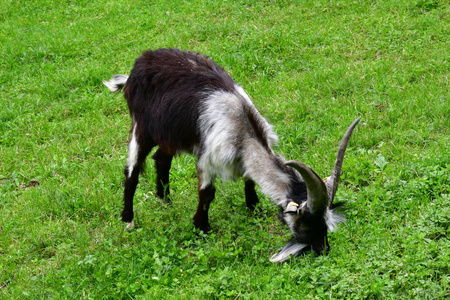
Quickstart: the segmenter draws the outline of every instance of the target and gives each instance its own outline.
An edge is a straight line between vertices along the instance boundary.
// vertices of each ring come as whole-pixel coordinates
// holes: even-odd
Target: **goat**
[[[127,163],[125,169],[123,220],[129,228],[134,227],[133,200],[139,176],[147,156],[154,147],[159,146],[153,157],[155,161],[157,197],[170,203],[169,174],[173,156],[185,152],[198,156],[197,166],[199,203],[194,218],[194,225],[203,232],[210,231],[208,212],[211,203],[215,197],[214,179],[219,176],[228,180],[243,176],[245,183],[245,200],[248,208],[254,210],[259,201],[255,189],[255,183],[281,210],[281,218],[287,225],[294,236],[281,251],[270,258],[271,262],[283,262],[292,255],[297,256],[311,248],[318,254],[329,250],[327,230],[333,231],[344,218],[334,212],[333,200],[339,180],[343,158],[348,141],[359,118],[350,126],[341,143],[332,175],[324,181],[309,167],[297,161],[287,161],[273,152],[272,147],[278,141],[272,127],[259,113],[241,86],[237,85],[228,73],[211,59],[202,54],[174,49],[160,49],[153,51],[145,51],[136,61],[130,75],[114,75],[111,80],[103,82],[111,92],[117,92],[123,88],[132,120],[131,137],[129,142]]]

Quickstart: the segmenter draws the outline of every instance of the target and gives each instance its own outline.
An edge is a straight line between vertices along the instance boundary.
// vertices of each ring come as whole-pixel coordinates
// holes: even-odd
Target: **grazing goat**
[[[245,196],[246,204],[252,211],[259,201],[255,189],[255,182],[281,210],[281,218],[287,225],[294,236],[282,250],[270,258],[271,262],[283,262],[292,255],[296,256],[311,248],[318,254],[328,250],[327,229],[334,230],[343,217],[334,213],[332,203],[337,187],[346,146],[351,134],[359,119],[353,122],[343,139],[332,175],[324,181],[312,170],[301,162],[287,161],[273,152],[272,147],[278,140],[271,126],[259,113],[241,86],[237,85],[227,72],[205,55],[173,49],[160,49],[155,51],[146,51],[137,59],[129,76],[116,75],[104,83],[113,93],[123,88],[132,120],[132,126],[125,172],[123,221],[128,223],[128,227],[133,227],[133,200],[139,176],[146,158],[154,146],[159,146],[155,154],[157,196],[170,203],[169,173],[173,156],[183,152],[194,153],[198,158],[197,166],[199,203],[194,219],[194,225],[204,232],[209,232],[208,210],[215,196],[214,179],[218,176],[231,179],[241,176],[245,179]]]

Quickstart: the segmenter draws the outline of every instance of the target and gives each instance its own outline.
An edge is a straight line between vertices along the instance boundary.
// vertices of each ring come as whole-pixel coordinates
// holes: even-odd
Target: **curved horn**
[[[307,186],[307,204],[308,208],[311,213],[315,213],[317,211],[324,210],[327,206],[329,202],[327,191],[325,184],[322,180],[311,168],[304,164],[300,162],[294,161],[289,161],[285,163],[285,164],[294,168],[300,173]]]
[[[328,193],[329,201],[328,206],[331,207],[334,197],[336,193],[342,171],[341,169],[342,167],[344,156],[348,142],[352,134],[353,130],[360,120],[358,117],[350,126],[347,130],[342,140],[338,151],[337,156],[335,163],[334,168],[330,177],[325,180],[326,186]]]

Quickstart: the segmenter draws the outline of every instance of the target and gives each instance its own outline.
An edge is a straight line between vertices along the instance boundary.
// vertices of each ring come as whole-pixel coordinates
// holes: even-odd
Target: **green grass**
[[[450,4],[442,0],[342,1],[84,1],[1,1],[0,32],[0,298],[5,299],[223,299],[442,299],[450,294],[450,178],[449,115]],[[204,52],[220,64],[245,88],[262,114],[274,125],[281,142],[276,150],[287,158],[302,160],[324,177],[331,171],[338,143],[353,118],[362,118],[351,140],[344,164],[345,172],[336,199],[346,202],[347,221],[330,238],[332,249],[328,256],[305,255],[282,264],[271,264],[267,259],[282,247],[291,236],[286,227],[278,221],[276,208],[266,199],[261,203],[262,213],[254,217],[245,207],[242,182],[217,184],[218,191],[211,210],[212,235],[198,237],[191,222],[197,205],[195,157],[178,156],[171,170],[173,205],[165,207],[154,197],[154,167],[149,163],[146,176],[142,176],[135,200],[137,228],[128,232],[119,217],[122,206],[122,184],[130,119],[123,96],[109,93],[101,82],[116,73],[128,73],[142,50],[171,47]]]

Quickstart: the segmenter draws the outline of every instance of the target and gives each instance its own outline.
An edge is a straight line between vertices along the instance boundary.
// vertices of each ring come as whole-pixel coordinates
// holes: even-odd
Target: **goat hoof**
[[[129,229],[135,228],[134,227],[134,220],[130,220],[132,221],[128,223],[127,224],[126,228]]]
[[[206,231],[201,229],[195,234],[199,237],[206,237],[212,233],[212,230],[210,229]]]
[[[196,224],[194,224],[196,228],[200,230],[201,233],[205,234],[209,234],[211,232],[211,228],[209,224],[208,224],[205,226],[199,226]]]
[[[203,234],[207,234],[211,233],[212,229],[210,227],[206,227],[208,228],[200,229]]]
[[[122,221],[126,223],[130,223],[132,222],[134,218],[134,214],[132,210],[125,210],[125,208],[122,212],[121,217]]]

